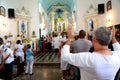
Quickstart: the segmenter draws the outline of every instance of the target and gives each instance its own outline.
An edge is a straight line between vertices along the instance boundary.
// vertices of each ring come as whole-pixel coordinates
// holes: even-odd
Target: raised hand
[[[73,40],[74,40],[75,34],[74,30],[71,28],[74,27],[70,24],[69,24],[67,32],[68,38],[68,39]]]
[[[75,32],[73,31],[72,26],[70,23],[67,30],[68,40],[65,44],[68,45],[72,44],[71,43],[71,41],[73,41],[75,36]]]
[[[112,34],[112,43],[118,42],[117,41],[115,37],[116,29],[115,31],[115,26],[112,26],[112,30],[111,28]]]
[[[116,29],[115,31],[115,26],[112,26],[112,30],[111,28],[112,33],[112,37],[115,37]]]

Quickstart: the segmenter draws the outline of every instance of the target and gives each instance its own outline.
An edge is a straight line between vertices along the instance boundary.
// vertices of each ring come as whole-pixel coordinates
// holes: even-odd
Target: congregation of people
[[[21,40],[17,40],[15,45],[13,50],[12,48],[11,50],[11,43],[12,42],[8,41],[6,43],[4,39],[0,37],[0,79],[3,78],[1,79],[8,80],[13,80],[13,78],[17,77],[25,72],[26,76],[28,73],[30,76],[33,75],[33,71],[32,73],[33,69],[34,59],[34,54],[31,49],[31,44],[27,44],[26,46],[22,44]],[[16,65],[17,70],[15,73],[14,70],[14,65]],[[24,66],[26,62],[26,67],[24,70]]]
[[[26,44],[22,43],[22,35],[17,35],[17,37],[16,44],[13,45],[11,41],[8,39],[8,35],[7,37],[6,34],[4,38],[0,37],[0,78],[7,80],[11,80],[15,77],[17,77],[21,75],[22,74],[28,75],[32,76],[33,74],[33,69],[34,59],[35,61],[34,56],[35,54],[34,50],[35,50],[32,44],[30,43]],[[65,35],[63,35],[63,39],[61,36],[55,35],[54,34],[54,38],[52,38],[49,36],[43,37],[45,36],[40,37],[40,39],[38,41],[38,45],[35,45],[39,47],[39,51],[40,53],[44,53],[52,51],[59,52],[59,49],[60,41],[66,41],[67,39]],[[17,70],[15,73],[14,70],[14,65],[16,65]]]
[[[115,32],[114,27],[112,30],[108,28],[104,27],[97,28],[94,32],[92,39],[88,40],[86,38],[86,33],[84,30],[80,30],[79,33],[79,35],[75,35],[71,34],[73,33],[69,25],[67,34],[59,35],[61,34],[56,34],[52,36],[50,35],[40,37],[38,41],[39,52],[44,53],[54,51],[57,53],[59,58],[61,58],[61,66],[60,66],[62,74],[62,80],[117,80],[119,74],[120,62],[120,45],[115,38]],[[11,44],[12,44],[9,40],[8,42],[5,35],[5,39],[0,37],[0,78],[2,78],[6,80],[12,80],[14,76],[15,78],[23,73],[26,75],[28,75],[32,76],[33,74],[33,67],[35,59],[34,58],[34,51],[32,51],[32,44],[23,45],[21,39],[17,40],[15,45],[14,48],[15,49],[11,48]],[[14,73],[14,67],[15,63],[17,66],[17,71],[18,72]],[[24,70],[24,66],[27,67]],[[111,45],[110,46],[110,47],[107,46]],[[26,66],[25,65],[26,62]],[[72,68],[72,72],[71,70]]]
[[[98,27],[94,32],[94,34],[92,38],[92,45],[91,42],[87,40],[83,37],[81,37],[83,34],[83,32],[85,37],[85,35],[84,31],[81,30],[79,33],[79,39],[73,41],[74,35],[70,34],[72,33],[72,30],[70,28],[68,34],[68,38],[67,42],[63,43],[62,42],[61,49],[61,61],[62,59],[61,65],[63,72],[63,76],[62,80],[71,80],[70,77],[66,77],[68,73],[67,71],[66,75],[64,72],[69,70],[68,65],[71,65],[75,67],[74,70],[75,71],[74,75],[75,75],[73,80],[118,80],[120,79],[119,76],[120,60],[120,45],[116,39],[115,36],[115,29],[113,26],[112,29],[105,27]],[[111,47],[111,43],[112,41],[112,45]],[[71,25],[70,27],[72,27]]]

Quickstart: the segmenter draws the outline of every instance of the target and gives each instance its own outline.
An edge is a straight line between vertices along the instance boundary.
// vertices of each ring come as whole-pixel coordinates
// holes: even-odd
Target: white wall
[[[114,15],[113,16],[112,24],[115,25],[116,24],[120,24],[120,18],[119,13],[120,15],[120,8],[119,10],[120,6],[120,0],[112,0],[112,10],[111,10],[107,12],[106,9],[106,2],[108,1],[102,0],[88,0],[90,1],[86,0],[76,0],[77,8],[77,14],[78,18],[77,16],[78,28],[77,26],[78,30],[77,28],[78,32],[80,29],[85,29],[85,23],[84,16],[90,5],[91,3],[94,7],[98,7],[98,4],[104,3],[105,5],[105,13],[100,15],[99,16],[99,25],[97,26],[106,26],[106,16],[110,14]]]
[[[18,28],[17,23],[15,20],[16,19],[8,19],[8,15],[7,12],[8,14],[7,9],[10,8],[17,9],[18,7],[19,10],[24,6],[26,10],[28,10],[30,13],[31,20],[29,28],[30,35],[29,33],[30,37],[32,36],[32,31],[34,30],[36,34],[39,34],[38,30],[39,20],[39,8],[38,10],[39,7],[38,2],[39,4],[38,0],[33,0],[35,1],[31,0],[0,0],[0,5],[5,7],[6,11],[6,16],[7,20],[6,18],[7,22],[7,28],[6,26],[7,30],[5,30],[9,33],[10,31],[12,33],[14,37],[12,38],[16,38],[17,34],[17,26]],[[0,34],[0,37],[3,37],[4,35],[8,35],[7,34],[3,32],[3,33]],[[37,36],[38,38],[38,35]]]
[[[84,29],[85,31],[85,19],[84,21],[85,18],[84,17],[88,10],[89,10],[89,6],[92,4],[94,8],[97,8],[98,4],[103,3],[104,3],[104,0],[98,0],[100,1],[96,0],[88,0],[90,1],[86,0],[76,0],[77,8],[77,17],[78,15],[77,19],[78,25],[77,24],[78,28],[77,26],[78,30],[77,28],[78,32],[80,29]],[[104,20],[100,20],[99,25],[100,24],[101,25],[103,25],[103,22],[100,22]],[[103,13],[100,17],[100,19],[102,18],[103,19],[104,14]]]
[[[30,33],[29,34],[31,39],[32,35],[33,30],[34,30],[37,37],[38,39],[39,35],[38,37],[39,31],[39,4],[38,0],[33,0],[35,1],[31,0],[21,0],[21,6],[20,7],[24,6],[30,13],[31,21],[29,27],[29,31]]]
[[[5,23],[7,23],[6,28],[6,32],[1,32],[4,29],[0,27],[0,33],[0,37],[3,37],[4,35],[4,33],[7,34],[10,32],[13,34],[13,38],[15,38],[17,34],[17,24],[15,20],[13,19],[8,19],[8,14],[7,10],[8,8],[12,8],[16,9],[17,8],[21,9],[23,5],[30,13],[31,19],[31,20],[29,28],[30,36],[31,38],[32,34],[33,29],[34,30],[37,36],[38,39],[39,35],[39,26],[40,28],[39,21],[39,4],[38,0],[0,0],[0,6],[4,6],[6,10],[6,18],[7,22]],[[77,9],[76,14],[77,12],[77,23],[78,21],[77,30],[76,28],[77,32],[81,29],[85,29],[85,23],[84,16],[90,5],[91,4],[95,7],[99,6],[98,5],[98,4],[103,3],[105,3],[105,10],[106,8],[106,2],[108,1],[102,0],[76,0]],[[104,11],[107,13],[105,13],[101,15],[99,15],[99,26],[106,26],[105,22],[106,16],[107,15],[110,13],[114,14],[113,15],[113,25],[118,24],[120,24],[120,15],[119,17],[120,11],[120,0],[112,0],[112,10],[111,12],[106,12],[106,10]]]
[[[113,4],[112,8],[113,18],[113,25],[118,24],[120,24],[120,0],[112,0],[112,6]]]
[[[16,26],[15,21],[14,19],[9,19],[8,16],[8,8],[13,8],[13,9],[18,7],[19,3],[18,4],[18,0],[0,0],[0,6],[3,6],[5,9],[5,17],[4,17],[1,19],[6,21],[5,22],[6,26],[1,25],[0,30],[0,37],[4,37],[4,35],[8,35],[9,33],[14,34],[16,34],[17,30],[16,32],[17,28],[16,29],[17,24]],[[15,36],[16,35],[13,35],[13,39]],[[13,5],[13,3],[14,3],[14,4]],[[2,23],[1,22],[1,24],[2,24]],[[13,31],[13,29],[14,29],[14,30]]]

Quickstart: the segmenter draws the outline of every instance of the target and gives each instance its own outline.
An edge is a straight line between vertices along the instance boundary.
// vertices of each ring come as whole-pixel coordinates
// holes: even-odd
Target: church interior
[[[116,38],[120,43],[120,15],[119,17],[120,9],[120,0],[0,0],[0,37],[4,39],[6,35],[7,36],[7,40],[12,44],[10,49],[14,50],[14,46],[19,37],[20,41],[21,40],[24,45],[27,45],[29,42],[32,46],[33,51],[35,54],[35,61],[33,70],[34,74],[32,77],[27,76],[27,77],[23,74],[18,77],[17,77],[13,80],[61,80],[61,76],[62,76],[60,68],[60,58],[57,53],[57,52],[50,50],[45,49],[41,50],[40,51],[39,44],[38,40],[42,37],[44,38],[48,36],[55,37],[53,36],[58,35],[60,37],[66,35],[67,37],[67,33],[68,25],[72,23],[72,29],[78,36],[80,30],[82,29],[86,31],[87,35],[86,34],[86,39],[90,39],[91,36],[94,30],[99,27],[109,27],[114,26],[116,30]],[[75,80],[71,78],[66,80]],[[46,45],[48,46],[47,48],[49,49],[50,45]],[[16,72],[16,67],[14,71]]]

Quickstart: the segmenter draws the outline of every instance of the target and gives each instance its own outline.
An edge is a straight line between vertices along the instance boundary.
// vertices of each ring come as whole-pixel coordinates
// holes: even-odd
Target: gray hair
[[[94,32],[94,35],[99,43],[99,44],[104,45],[109,45],[110,41],[111,43],[112,34],[111,30],[109,28],[105,27],[101,27],[97,28]]]

